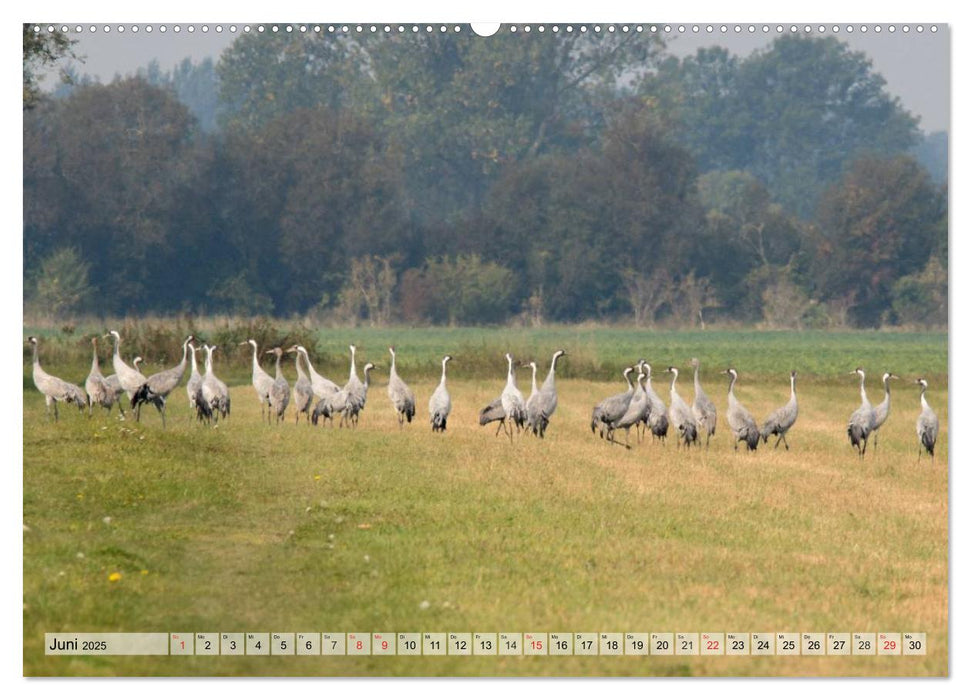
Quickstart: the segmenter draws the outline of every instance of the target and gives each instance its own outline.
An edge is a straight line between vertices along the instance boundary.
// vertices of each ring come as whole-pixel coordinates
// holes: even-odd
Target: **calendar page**
[[[948,217],[951,29],[945,22],[665,22],[645,5],[604,21],[507,23],[397,22],[30,22],[23,25],[23,672],[25,676],[943,677],[949,675]]]

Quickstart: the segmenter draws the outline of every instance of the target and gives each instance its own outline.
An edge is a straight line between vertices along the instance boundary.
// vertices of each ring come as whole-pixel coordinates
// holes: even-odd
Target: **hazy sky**
[[[859,24],[851,35],[846,33],[844,24],[837,36],[855,50],[865,52],[872,61],[875,70],[885,78],[888,90],[900,98],[905,108],[920,119],[920,128],[929,132],[949,128],[950,45],[948,25],[939,25],[936,33],[929,32],[927,24],[923,33],[917,33],[912,24],[910,33],[902,33],[900,24],[892,34],[885,23],[878,34],[870,24],[866,33],[859,32]],[[86,59],[77,69],[107,82],[116,74],[129,74],[156,58],[165,70],[188,56],[197,61],[207,56],[215,58],[234,39],[226,23],[221,34],[215,31],[215,24],[205,34],[198,23],[190,34],[184,24],[181,32],[160,33],[157,27],[149,34],[141,24],[137,33],[131,33],[131,24],[120,34],[115,23],[108,34],[103,31],[103,24],[92,34],[87,27],[78,36],[77,53]],[[683,34],[674,31],[668,44],[669,50],[679,56],[690,54],[702,46],[721,45],[741,56],[768,45],[777,35],[775,24],[768,33],[763,33],[759,24],[755,33],[750,35],[746,24],[740,34],[735,34],[731,25],[727,34],[721,34],[719,25],[715,25],[713,34],[706,33],[706,25],[700,25],[698,34],[692,31],[693,25],[684,25],[686,30]],[[825,35],[832,35],[832,25],[827,24]]]

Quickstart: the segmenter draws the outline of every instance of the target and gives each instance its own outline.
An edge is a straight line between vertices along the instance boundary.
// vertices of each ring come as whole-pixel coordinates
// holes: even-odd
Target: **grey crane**
[[[673,374],[670,391],[671,403],[669,409],[669,418],[670,424],[674,425],[678,431],[678,446],[680,447],[682,443],[687,447],[698,442],[698,427],[692,411],[676,391],[676,383],[679,372],[676,367],[670,366],[666,371]]]
[[[865,389],[865,371],[858,366],[851,374],[859,375],[860,383],[861,406],[852,413],[848,423],[847,432],[851,445],[857,449],[860,457],[864,457],[869,437],[873,430],[875,422],[875,416],[872,406],[867,397]]]
[[[348,394],[350,400],[356,400],[361,394],[363,386],[356,372],[356,346],[352,344],[349,346],[351,357],[349,376],[348,380],[344,387]]]
[[[700,361],[696,358],[692,358],[690,362],[694,370],[694,388],[695,396],[692,408],[694,416],[700,432],[704,434],[706,438],[705,447],[708,448],[710,437],[715,434],[717,419],[717,411],[715,405],[707,396],[702,388],[699,378]]]
[[[728,406],[726,418],[734,437],[734,447],[737,452],[739,442],[745,442],[749,451],[756,450],[761,439],[761,434],[756,423],[748,410],[735,398],[734,388],[738,378],[738,372],[733,368],[728,368],[723,372],[731,376],[728,393]]]
[[[444,355],[442,362],[442,373],[440,381],[437,387],[429,400],[428,406],[429,410],[430,420],[433,432],[445,432],[447,426],[447,422],[451,409],[451,398],[446,386],[446,373],[447,365],[453,358],[449,355]]]
[[[167,396],[178,386],[184,376],[187,365],[188,344],[195,338],[190,334],[182,344],[182,357],[180,363],[174,367],[162,371],[149,376],[144,384],[132,398],[132,402],[136,409],[136,420],[138,417],[141,403],[149,402],[155,405],[161,416],[164,429],[166,423],[165,412]]]
[[[652,366],[644,360],[642,367],[646,372],[646,379],[645,390],[650,402],[650,410],[648,416],[647,425],[652,434],[652,440],[660,439],[662,442],[666,439],[669,423],[667,407],[652,387]]]
[[[628,385],[628,389],[624,392],[608,397],[594,406],[591,416],[591,432],[597,432],[599,426],[600,437],[612,442],[620,443],[613,440],[613,423],[623,417],[627,410],[634,394],[634,388],[629,375],[634,371],[634,367],[626,367],[623,372],[624,378]]]
[[[343,388],[325,395],[317,404],[312,415],[312,422],[316,425],[321,417],[329,419],[333,426],[333,417],[339,413],[341,414],[341,420],[338,427],[343,427],[346,421],[349,425],[356,425],[357,416],[363,407],[366,396],[367,388],[359,379],[356,372],[356,345],[350,345],[351,361],[348,381]],[[353,421],[349,420],[353,415]]]
[[[298,353],[302,355],[307,366],[314,395],[322,399],[327,396],[337,393],[341,388],[334,382],[316,372],[310,361],[309,355],[305,347],[301,345],[296,345]]]
[[[536,372],[535,362],[530,363],[533,368],[533,392],[526,404],[526,423],[528,428],[532,429],[533,433],[543,439],[551,418],[557,407],[558,399],[555,382],[555,374],[557,361],[562,357],[567,356],[565,350],[560,349],[555,351],[552,357],[549,372],[541,387],[537,391],[535,382]]]
[[[125,415],[122,405],[124,403],[120,400],[121,396],[124,392],[116,373],[105,377],[105,383],[114,396],[114,401],[118,406],[123,419]]]
[[[202,376],[199,372],[196,353],[197,348],[191,343],[189,344],[190,358],[190,376],[187,382],[186,387],[189,404],[190,409],[197,409],[197,397],[201,388]]]
[[[349,395],[345,389],[338,389],[338,391],[327,394],[317,402],[311,415],[311,420],[314,426],[320,421],[325,419],[330,420],[331,426],[333,426],[333,417],[338,414],[343,414],[348,404]]]
[[[934,451],[939,431],[939,422],[938,418],[927,402],[925,396],[928,384],[924,378],[918,378],[915,383],[921,385],[920,400],[922,409],[916,423],[916,428],[919,441],[918,454],[918,464],[920,460],[922,450],[926,450],[934,463]]]
[[[774,447],[777,448],[780,442],[783,442],[787,451],[790,449],[785,435],[796,421],[798,414],[798,406],[795,387],[797,372],[793,369],[790,374],[790,398],[787,404],[771,412],[763,424],[760,432],[763,442],[767,443],[769,435],[777,435],[778,437]]]
[[[186,386],[190,409],[194,410],[196,415],[197,420],[202,421],[210,422],[212,418],[212,407],[204,398],[202,392],[203,375],[199,374],[196,354],[197,348],[190,342],[189,347],[191,358],[190,366],[191,364],[190,376]]]
[[[342,425],[345,421],[354,428],[357,426],[360,414],[365,407],[367,395],[370,383],[370,371],[377,368],[373,363],[367,362],[363,368],[364,380],[357,392],[353,394],[348,393],[348,399],[341,420]]]
[[[646,387],[646,374],[643,370],[643,361],[637,379],[636,387],[629,403],[627,410],[622,417],[612,423],[611,428],[616,429],[621,428],[625,429],[625,448],[631,449],[629,438],[630,428],[639,424],[648,416],[651,409],[650,399],[647,394]]]
[[[389,372],[388,395],[397,415],[399,427],[402,427],[406,419],[409,424],[415,416],[416,406],[416,401],[414,393],[396,372],[396,351],[394,346],[390,346],[389,351],[391,355],[391,363]]]
[[[132,401],[135,395],[142,386],[146,383],[147,379],[142,373],[126,364],[122,359],[120,353],[120,346],[121,340],[120,335],[116,330],[112,330],[104,337],[113,337],[114,341],[114,346],[112,360],[112,364],[121,386]]]
[[[211,411],[211,418],[218,422],[218,417],[226,418],[230,413],[231,406],[228,386],[214,375],[212,356],[218,346],[203,345],[203,349],[206,353],[205,368],[201,389],[203,399]]]
[[[501,402],[501,397],[497,397],[480,411],[479,416],[480,427],[494,421],[500,421],[500,425],[497,429],[496,434],[497,435],[503,424],[506,415]]]
[[[101,405],[110,414],[111,408],[116,402],[117,396],[111,386],[107,382],[100,370],[97,346],[97,336],[92,337],[93,355],[91,369],[85,381],[85,390],[87,395],[88,415],[92,415],[93,404]],[[123,411],[119,402],[119,409]]]
[[[52,405],[53,409],[54,421],[59,420],[57,402],[62,401],[76,404],[80,412],[88,405],[87,397],[80,387],[52,375],[43,370],[39,361],[39,340],[34,336],[28,336],[28,342],[32,345],[33,363],[33,380],[36,387],[45,397],[47,416],[49,421]]]
[[[879,429],[886,421],[889,416],[891,404],[890,380],[901,378],[892,373],[885,372],[882,377],[885,393],[884,400],[874,408],[874,425],[872,433],[873,443],[873,449],[875,450],[877,446]]]
[[[277,424],[285,419],[285,412],[290,400],[290,387],[282,372],[281,363],[283,352],[282,348],[275,347],[264,352],[276,356],[276,372],[274,380],[269,392],[269,406],[271,410],[271,414],[275,415]]]
[[[539,391],[536,378],[538,368],[535,361],[531,361],[527,363],[520,363],[520,367],[528,367],[532,369],[531,378],[531,392],[529,396],[525,401],[526,423],[527,433],[532,431],[534,435],[538,433],[534,430],[531,418],[531,411],[535,414],[537,410],[535,406]]]
[[[525,400],[516,383],[513,356],[507,352],[505,356],[508,365],[507,382],[500,396],[504,417],[500,419],[511,441],[513,437],[513,423],[518,428],[522,428],[526,420]]]
[[[260,402],[261,412],[261,421],[265,419],[268,423],[271,417],[271,412],[266,410],[270,405],[270,392],[274,383],[274,378],[269,375],[259,364],[258,350],[256,339],[249,339],[238,345],[250,345],[252,349],[252,384]]]
[[[303,370],[301,363],[301,355],[298,350],[298,346],[294,345],[289,348],[286,352],[295,355],[295,366],[298,378],[295,383],[291,394],[295,412],[295,422],[299,424],[299,417],[300,413],[304,413],[306,418],[306,423],[310,425],[310,412],[313,401],[313,391],[311,382],[308,376]]]

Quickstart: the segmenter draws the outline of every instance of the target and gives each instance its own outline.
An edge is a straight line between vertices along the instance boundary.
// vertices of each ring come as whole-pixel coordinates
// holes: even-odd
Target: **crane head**
[[[453,357],[449,355],[445,355],[443,359],[443,365],[453,360]]]
[[[923,378],[917,378],[919,379],[915,380],[915,384],[921,385],[925,390],[928,386],[928,385],[927,381]]]
[[[691,358],[690,363],[693,368],[698,368],[700,364],[700,363],[698,358]]]

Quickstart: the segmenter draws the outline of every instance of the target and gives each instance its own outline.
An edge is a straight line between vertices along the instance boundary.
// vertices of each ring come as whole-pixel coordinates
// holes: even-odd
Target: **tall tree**
[[[884,321],[884,313],[890,309],[893,281],[922,269],[933,254],[941,258],[941,248],[946,252],[946,201],[942,189],[934,184],[927,173],[911,157],[902,156],[890,159],[863,157],[855,161],[841,181],[827,190],[820,203],[818,216],[819,234],[814,258],[814,275],[818,292],[823,298],[845,300],[852,320],[859,325],[875,326]]]
[[[748,170],[768,186],[774,199],[806,219],[813,215],[820,193],[839,178],[847,164],[864,152],[890,155],[907,152],[917,141],[916,121],[887,90],[883,77],[874,71],[866,54],[851,51],[847,45],[833,37],[819,38],[788,35],[776,39],[769,48],[739,61],[722,49],[701,49],[694,57],[664,63],[657,75],[643,81],[640,90],[676,113],[684,125],[683,138],[698,158],[701,170]]]

